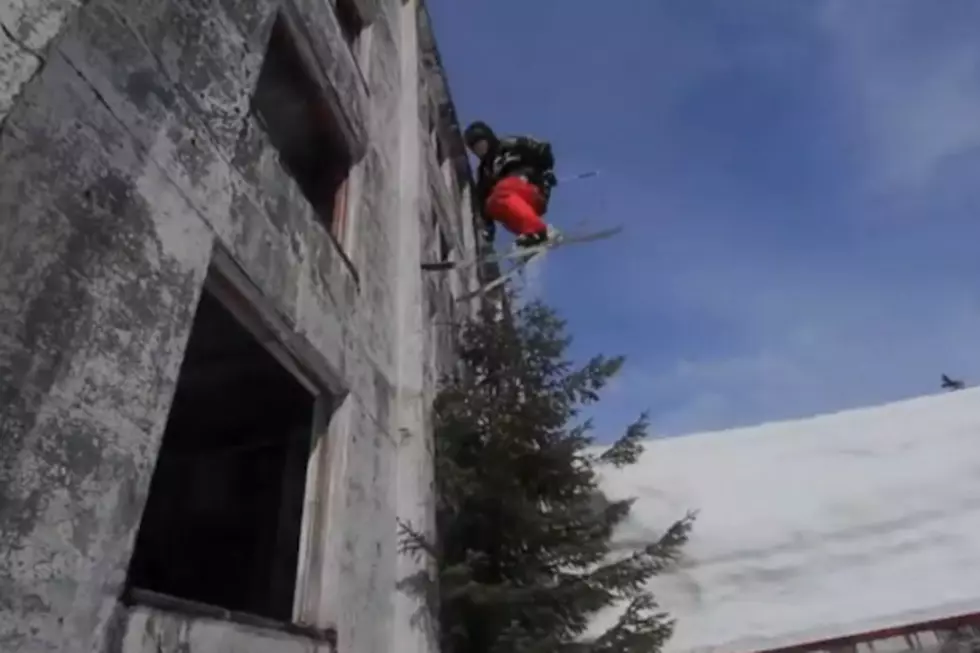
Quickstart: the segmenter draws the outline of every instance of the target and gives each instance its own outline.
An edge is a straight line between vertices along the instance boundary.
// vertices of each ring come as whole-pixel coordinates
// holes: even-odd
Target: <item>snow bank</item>
[[[632,522],[618,537],[626,542],[651,539],[688,509],[700,510],[682,568],[653,582],[659,603],[678,620],[676,633],[664,652],[758,650],[980,610],[980,390],[968,390],[797,421],[651,441],[641,461],[634,467],[608,473],[603,484],[610,496],[637,496]]]

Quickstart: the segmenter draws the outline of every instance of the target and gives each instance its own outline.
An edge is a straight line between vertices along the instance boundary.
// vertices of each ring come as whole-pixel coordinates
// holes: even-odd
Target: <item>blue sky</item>
[[[942,372],[980,383],[980,3],[975,0],[518,0],[428,0],[436,34],[461,121],[484,119],[504,133],[531,133],[554,143],[559,176],[600,168],[601,176],[557,188],[548,217],[559,227],[625,225],[626,231],[613,240],[555,251],[534,274],[533,289],[568,319],[576,355],[625,353],[628,365],[597,408],[597,428],[608,434],[649,408],[655,434],[669,435],[798,417],[935,392]]]

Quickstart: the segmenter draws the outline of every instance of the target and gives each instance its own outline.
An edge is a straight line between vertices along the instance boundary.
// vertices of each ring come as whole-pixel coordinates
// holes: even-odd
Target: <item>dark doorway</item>
[[[140,528],[128,578],[129,588],[288,622],[292,616],[307,467],[311,446],[315,397],[206,289],[195,317]]]

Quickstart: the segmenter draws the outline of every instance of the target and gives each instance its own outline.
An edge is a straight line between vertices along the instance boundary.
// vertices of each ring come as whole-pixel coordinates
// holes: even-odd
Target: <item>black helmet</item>
[[[471,147],[476,143],[482,140],[492,142],[497,139],[493,131],[485,122],[479,121],[475,121],[465,128],[464,135],[465,144]]]

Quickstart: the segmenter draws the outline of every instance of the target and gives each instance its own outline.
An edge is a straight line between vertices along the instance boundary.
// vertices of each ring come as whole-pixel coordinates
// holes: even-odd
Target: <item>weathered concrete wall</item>
[[[171,613],[136,606],[126,616],[120,639],[112,645],[128,653],[183,653],[187,651],[232,651],[240,653],[331,653],[331,646],[301,638],[268,630],[257,629],[213,619],[191,619]]]
[[[446,184],[469,174],[453,123],[439,129],[457,159],[439,170],[427,131],[430,69],[419,65],[419,13],[416,1],[358,0],[370,24],[360,60],[346,47],[329,1],[295,0],[293,5],[322,64],[323,87],[332,89],[361,156],[354,170],[350,230],[341,250],[319,222],[248,110],[278,0],[51,0],[21,0],[0,10],[0,554],[0,650],[9,653],[275,651],[312,651],[308,642],[215,622],[198,622],[143,608],[123,609],[118,600],[197,302],[210,267],[240,276],[256,309],[325,390],[344,398],[311,460],[308,506],[311,528],[301,567],[299,609],[303,623],[336,630],[338,651],[432,650],[431,623],[414,621],[419,605],[395,586],[416,564],[397,553],[395,515],[424,525],[431,519],[430,406],[439,366],[448,363],[453,321],[447,290],[472,286],[473,279],[423,277],[418,264],[433,255],[432,209],[457,249],[474,243],[466,192]]]

